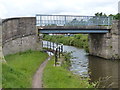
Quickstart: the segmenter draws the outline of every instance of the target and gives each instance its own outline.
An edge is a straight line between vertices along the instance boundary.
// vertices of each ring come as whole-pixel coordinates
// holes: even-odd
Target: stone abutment
[[[112,28],[109,33],[103,34],[89,34],[89,47],[90,55],[92,55],[100,57],[107,59],[120,59],[120,21],[113,21]]]
[[[18,52],[22,52],[28,50],[41,50],[42,46],[41,48],[41,44],[38,39],[36,28],[36,18],[34,17],[23,17],[19,18],[11,18],[3,20],[2,25],[2,48],[3,48],[2,50],[4,55],[13,54]]]

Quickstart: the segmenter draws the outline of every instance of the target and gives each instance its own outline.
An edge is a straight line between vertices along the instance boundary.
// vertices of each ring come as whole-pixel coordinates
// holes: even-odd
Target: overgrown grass
[[[75,46],[80,48],[84,48],[87,52],[89,52],[88,45],[88,35],[84,34],[86,35],[81,34],[78,34],[71,36],[57,35],[44,35],[44,40],[50,41],[58,43],[63,43],[65,45]]]
[[[88,78],[81,78],[80,76],[76,75],[74,75],[69,71],[63,67],[55,67],[54,64],[54,58],[52,58],[48,63],[44,71],[43,76],[43,83],[45,88],[93,88],[93,85],[90,85],[88,81]]]
[[[5,56],[5,58],[7,62],[7,64],[3,64],[2,67],[2,82],[3,88],[31,88],[32,82],[32,78],[40,64],[49,56],[45,53],[37,51],[29,51],[31,50],[24,52],[23,53],[19,53],[11,55]]]
[[[64,52],[63,55],[63,60],[61,66],[66,69],[69,70],[70,66],[71,66],[71,62],[70,59],[73,58],[72,53],[73,52]]]

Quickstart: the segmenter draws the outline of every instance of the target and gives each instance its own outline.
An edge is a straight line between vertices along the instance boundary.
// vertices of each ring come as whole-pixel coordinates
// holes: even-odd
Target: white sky
[[[3,18],[13,17],[28,16],[35,16],[35,14],[54,14],[77,15],[89,15],[87,16],[93,15],[97,12],[102,12],[108,14],[117,14],[118,12],[118,1],[120,0],[0,0],[0,17]]]

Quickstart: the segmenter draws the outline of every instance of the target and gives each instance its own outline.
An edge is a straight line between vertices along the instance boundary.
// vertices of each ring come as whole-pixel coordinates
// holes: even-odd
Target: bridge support
[[[109,33],[103,34],[89,34],[89,47],[90,55],[98,56],[106,59],[120,59],[120,21],[113,21],[112,28]]]
[[[38,32],[38,28],[36,26],[36,39],[37,37],[36,42],[37,46],[36,44],[37,47],[36,50],[41,51],[42,51],[42,47],[43,43],[42,44],[43,35]]]

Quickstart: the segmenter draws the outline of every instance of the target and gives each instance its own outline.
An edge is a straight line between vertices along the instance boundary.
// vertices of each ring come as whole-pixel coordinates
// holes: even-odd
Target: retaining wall
[[[41,44],[38,39],[36,28],[36,18],[34,17],[22,17],[20,18],[13,18],[5,19],[2,23],[2,43],[3,53],[4,55],[13,54],[18,52],[22,52],[28,50],[41,50]]]

